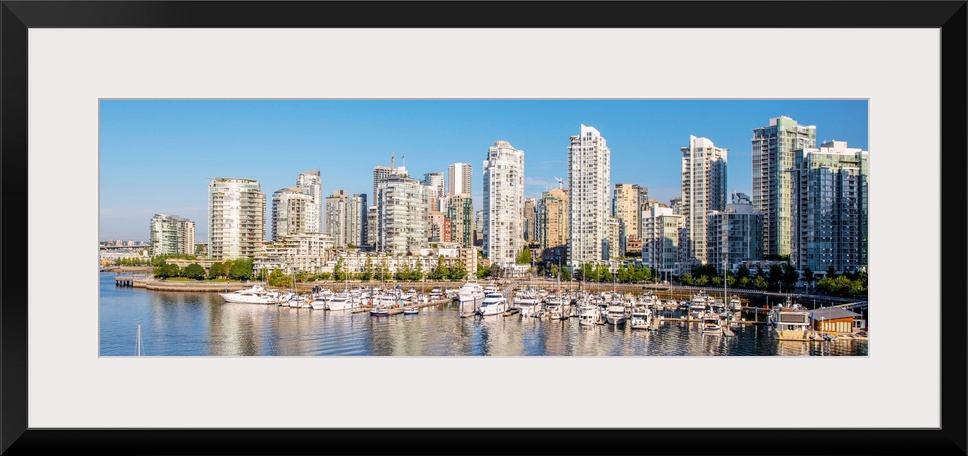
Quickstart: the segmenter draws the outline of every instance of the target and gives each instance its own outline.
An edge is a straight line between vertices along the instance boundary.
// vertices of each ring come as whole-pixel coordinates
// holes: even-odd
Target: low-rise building
[[[814,330],[826,333],[851,333],[856,326],[855,321],[859,319],[861,315],[842,308],[834,307],[816,309],[810,312],[811,325]]]

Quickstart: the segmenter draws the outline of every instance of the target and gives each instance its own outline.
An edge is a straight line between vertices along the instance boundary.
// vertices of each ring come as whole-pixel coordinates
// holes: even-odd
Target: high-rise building
[[[400,254],[415,253],[428,246],[429,217],[423,194],[424,187],[419,180],[413,179],[399,175],[395,175],[386,179],[378,189],[377,216],[377,221],[379,233],[378,244],[378,250],[389,254]]]
[[[443,239],[445,227],[444,226],[446,218],[445,213],[434,211],[428,213],[429,222],[428,241],[431,243],[447,242]]]
[[[622,220],[616,217],[608,216],[606,219],[607,237],[605,257],[611,259],[622,258],[625,254],[625,229]]]
[[[150,223],[150,235],[151,255],[193,255],[195,251],[195,223],[188,219],[176,216],[171,216],[163,214],[155,214]]]
[[[474,240],[473,233],[474,222],[473,224],[474,213],[472,201],[470,194],[458,194],[448,198],[448,204],[446,218],[450,220],[451,228],[451,241],[458,243],[465,248],[472,248]]]
[[[391,155],[391,167],[379,166],[375,166],[373,172],[373,189],[372,200],[375,205],[379,198],[378,191],[381,183],[385,181],[392,176],[399,176],[408,177],[408,174],[404,166],[396,167],[395,164],[395,159],[394,155]]]
[[[611,200],[610,195],[610,150],[597,129],[581,124],[579,135],[570,137],[569,156],[568,163],[570,232],[569,263],[573,270],[585,263],[597,263],[606,260],[604,248],[608,237],[606,219],[610,213]]]
[[[366,244],[371,248],[375,249],[377,246],[379,237],[378,220],[378,212],[376,204],[367,207],[366,218]]]
[[[475,246],[483,246],[483,238],[484,216],[482,210],[478,210],[474,212],[474,216],[472,228],[473,236],[473,242]]]
[[[346,190],[336,190],[333,194],[325,199],[325,205],[326,233],[331,236],[336,247],[344,247],[351,244],[358,247],[366,243],[367,211],[366,194],[356,194],[350,195]]]
[[[801,270],[808,268],[817,273],[824,273],[832,266],[837,273],[854,272],[864,269],[868,266],[868,152],[857,148],[848,148],[846,142],[833,141],[822,144],[819,149],[806,149],[797,151],[797,164],[795,173],[796,188],[794,214],[795,223],[793,249],[790,260]]]
[[[568,194],[567,189],[553,189],[542,193],[539,211],[539,224],[541,249],[549,249],[567,246],[569,232],[568,225],[570,218],[568,213],[569,209]]]
[[[536,241],[538,238],[537,215],[537,201],[533,198],[525,198],[524,203],[523,217],[524,223],[524,241]]]
[[[307,233],[321,233],[323,228],[322,225],[322,210],[321,179],[319,170],[314,170],[302,173],[297,176],[297,180],[296,187],[300,189],[304,194],[311,196],[314,204],[305,208],[305,224]]]
[[[816,148],[816,127],[801,125],[789,117],[770,118],[769,125],[753,129],[752,148],[752,202],[755,210],[763,213],[764,249],[764,256],[790,256],[791,250],[793,225],[792,212],[794,186],[792,174],[795,164],[795,150]]]
[[[613,200],[612,214],[623,222],[626,240],[629,241],[635,241],[639,240],[640,234],[640,221],[642,216],[642,212],[648,209],[648,189],[635,184],[615,184]]]
[[[470,195],[472,187],[471,184],[471,165],[466,163],[455,163],[448,166],[447,183],[447,195],[466,194]]]
[[[708,214],[707,225],[707,263],[716,267],[722,275],[724,264],[731,270],[733,264],[763,260],[762,227],[762,213],[755,211],[747,195],[739,193],[732,193],[732,204],[727,204],[725,211],[713,211]]]
[[[726,201],[726,179],[727,149],[716,147],[710,139],[690,136],[689,146],[680,148],[682,156],[682,208],[684,235],[680,245],[682,252],[681,262],[698,266],[707,262],[706,231],[707,214],[711,211],[721,211],[725,209]]]
[[[445,211],[441,201],[446,195],[445,175],[441,172],[424,173],[423,185],[427,188],[425,193],[431,212],[440,212]]]
[[[670,280],[675,275],[679,275],[680,271],[678,258],[679,252],[679,233],[682,222],[682,216],[674,213],[673,209],[656,204],[650,211],[645,213],[642,222],[642,260],[644,264],[657,271],[661,280]]]
[[[312,222],[310,218],[316,203],[312,196],[305,194],[299,187],[291,187],[278,190],[272,196],[272,216],[271,220],[272,234],[272,241],[280,241],[289,236],[310,233],[309,227]]]
[[[493,265],[508,266],[515,264],[517,253],[523,249],[524,222],[523,218],[524,152],[513,148],[507,141],[495,141],[494,145],[488,149],[487,159],[483,161],[483,179],[484,255]]]
[[[239,178],[215,178],[209,183],[208,198],[208,239],[209,257],[218,260],[245,258],[253,258],[261,249],[265,235],[265,195],[261,192],[258,180]]]

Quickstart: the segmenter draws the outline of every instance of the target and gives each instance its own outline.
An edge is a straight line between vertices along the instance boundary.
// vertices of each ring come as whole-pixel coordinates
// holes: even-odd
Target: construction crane
[[[555,179],[558,183],[559,185],[559,189],[563,189],[563,181],[561,178],[557,177],[555,177]]]

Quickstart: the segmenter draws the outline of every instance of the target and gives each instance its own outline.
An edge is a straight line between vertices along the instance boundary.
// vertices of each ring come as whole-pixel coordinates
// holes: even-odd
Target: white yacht
[[[708,312],[702,316],[701,322],[701,326],[703,334],[709,334],[722,333],[722,325],[721,318],[718,313],[712,312]]]
[[[458,311],[460,316],[463,317],[474,315],[484,299],[485,296],[483,288],[478,282],[466,282],[457,290],[458,304]]]
[[[359,301],[354,300],[349,293],[341,292],[333,294],[327,301],[325,305],[327,310],[335,311],[342,310],[351,309],[355,307],[359,307]]]
[[[632,329],[651,329],[653,322],[653,315],[652,311],[648,306],[641,304],[633,307],[629,320],[629,324]]]
[[[540,300],[536,290],[521,290],[514,295],[513,304],[515,308],[519,309],[520,313],[523,317],[529,317],[535,315],[540,308]]]
[[[477,310],[478,315],[485,316],[502,314],[508,310],[508,303],[504,295],[498,292],[494,292],[486,294],[480,306]]]
[[[700,292],[692,297],[688,304],[689,316],[694,319],[701,319],[702,316],[706,311],[709,299],[709,296],[704,292]]]
[[[606,319],[608,323],[614,326],[624,325],[628,316],[626,306],[620,301],[610,302],[607,308],[606,315]]]
[[[563,320],[570,318],[569,309],[567,309],[569,301],[564,296],[557,294],[551,294],[546,297],[544,305],[546,311],[545,315],[554,320],[559,319]]]
[[[734,295],[729,300],[729,309],[735,312],[739,312],[742,311],[742,306],[741,301],[739,297]]]
[[[271,304],[279,304],[280,300],[280,295],[278,291],[265,289],[262,285],[255,285],[247,289],[243,289],[228,293],[219,293],[219,296],[223,298],[227,303]]]
[[[774,306],[770,311],[768,315],[768,321],[775,337],[780,340],[808,341],[810,333],[810,313],[802,305],[791,302],[793,301],[788,296],[786,304],[779,304]]]
[[[578,314],[579,324],[589,326],[598,325],[604,318],[598,306],[589,302],[584,302],[578,306]]]

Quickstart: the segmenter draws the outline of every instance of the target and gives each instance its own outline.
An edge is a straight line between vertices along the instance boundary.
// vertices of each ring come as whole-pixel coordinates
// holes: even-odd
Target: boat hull
[[[805,342],[811,340],[807,331],[799,330],[774,330],[774,333],[777,340],[786,341],[801,341]]]

